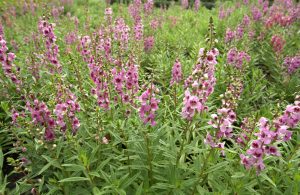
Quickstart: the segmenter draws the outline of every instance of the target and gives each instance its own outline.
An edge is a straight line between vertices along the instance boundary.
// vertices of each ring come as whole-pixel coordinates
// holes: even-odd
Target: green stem
[[[177,88],[175,83],[175,85],[174,89],[175,87],[174,92],[174,103],[175,109],[176,111],[177,105]]]
[[[127,138],[124,131],[124,128],[121,128],[121,132],[123,137],[123,142],[126,148],[125,150],[125,154],[127,157],[127,162],[129,174],[131,175],[130,162],[130,158],[128,150]],[[123,126],[126,126],[127,119],[125,119],[125,125]]]
[[[149,136],[148,132],[146,132],[144,133],[144,137],[146,144],[147,150],[147,154],[148,158],[147,159],[149,168],[148,173],[149,180],[150,186],[153,184],[153,178],[152,163],[152,154],[150,148],[150,141],[148,136]]]
[[[186,135],[189,129],[190,123],[189,121],[185,129],[184,130],[183,135],[184,135],[182,143],[181,143],[179,152],[177,157],[176,166],[177,167],[179,163],[181,155],[182,155],[183,149],[185,143],[186,137]]]
[[[199,172],[199,177],[194,186],[193,190],[192,195],[194,195],[196,191],[198,183],[199,183],[206,169],[210,155],[213,153],[213,148],[211,148],[206,158],[205,159],[203,166],[200,173]]]

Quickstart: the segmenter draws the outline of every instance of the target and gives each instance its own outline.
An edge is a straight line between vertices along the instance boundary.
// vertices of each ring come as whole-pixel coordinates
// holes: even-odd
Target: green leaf
[[[83,171],[85,169],[82,165],[72,164],[64,164],[61,166],[66,167],[68,167],[66,168],[70,171]]]
[[[261,173],[260,176],[266,180],[275,187],[276,187],[276,184],[271,180],[272,179],[268,177],[265,173]]]
[[[0,148],[0,169],[2,170],[3,165],[3,161],[4,157],[3,155],[2,148]]]
[[[59,181],[60,183],[69,182],[85,181],[87,181],[90,179],[83,177],[71,177],[69,178],[63,179]]]
[[[101,178],[99,177],[101,177],[99,173],[94,171],[93,172],[89,172],[89,175],[97,177]]]
[[[41,174],[49,168],[52,164],[51,162],[47,163],[35,176],[40,175]]]
[[[229,163],[225,161],[226,162],[222,162],[215,165],[209,168],[205,173],[208,174],[208,173],[216,171],[224,167]]]
[[[143,189],[143,183],[141,183],[137,189],[135,195],[142,195]]]
[[[107,183],[111,183],[111,179],[110,181],[109,175],[107,175],[104,171],[100,170],[101,173],[104,179]]]
[[[140,173],[138,173],[136,174],[128,179],[127,179],[121,184],[121,188],[125,188],[124,189],[128,187],[130,185],[139,177]]]
[[[235,178],[241,178],[245,176],[246,175],[242,172],[236,172],[235,174],[230,177]]]
[[[92,190],[94,195],[101,195],[102,194],[98,188],[96,187],[94,187],[93,190]]]

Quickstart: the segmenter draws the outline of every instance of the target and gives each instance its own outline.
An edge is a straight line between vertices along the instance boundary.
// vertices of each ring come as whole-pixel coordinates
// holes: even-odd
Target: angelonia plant
[[[135,0],[126,2],[65,0],[55,1],[8,1],[0,2],[0,144],[0,194],[66,194],[137,194],[300,194],[300,69],[299,36],[300,4],[291,0],[259,0],[219,1],[210,2],[197,0],[193,1],[183,0],[173,3],[149,0]]]

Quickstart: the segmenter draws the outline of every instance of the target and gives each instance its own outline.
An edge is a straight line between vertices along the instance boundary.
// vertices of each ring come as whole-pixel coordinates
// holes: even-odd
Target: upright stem
[[[199,177],[194,186],[192,194],[193,195],[195,194],[197,187],[197,186],[199,183],[206,169],[210,155],[213,153],[213,148],[211,148],[206,158],[205,159],[203,166],[200,173],[199,172]]]
[[[148,135],[149,137],[149,133],[147,132],[144,133],[144,138],[146,143],[147,151],[147,159],[149,168],[148,173],[149,180],[150,186],[153,184],[153,178],[152,163],[152,154],[150,148],[150,141]]]
[[[123,128],[121,129],[123,138],[123,142],[126,148],[125,153],[127,157],[127,160],[128,170],[131,176],[130,162],[130,158],[128,150],[127,138],[124,131],[124,128]],[[125,125],[123,126],[126,126],[127,119],[125,119]]]
[[[174,90],[174,99],[175,111],[177,107],[177,88],[175,83]]]
[[[181,143],[179,152],[177,157],[176,166],[177,167],[179,163],[181,155],[182,155],[183,149],[185,143],[186,137],[186,133],[188,132],[190,123],[189,121],[185,129],[184,130],[183,135],[184,135],[182,143]]]

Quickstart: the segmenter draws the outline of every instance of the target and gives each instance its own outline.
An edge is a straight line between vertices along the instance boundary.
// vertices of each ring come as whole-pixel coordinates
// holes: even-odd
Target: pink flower
[[[144,39],[144,48],[145,52],[150,52],[154,46],[154,42],[155,42],[154,36],[150,36],[145,38]]]
[[[194,5],[194,6],[196,13],[199,9],[200,5],[200,0],[195,0]]]
[[[271,40],[271,44],[273,48],[273,49],[277,55],[281,53],[285,44],[285,40],[281,37],[277,35],[273,35]]]
[[[155,113],[158,109],[158,105],[159,101],[155,96],[156,87],[152,84],[151,83],[151,87],[147,89],[142,94],[139,98],[141,105],[139,111],[140,118],[143,120],[144,124],[150,123],[151,126],[155,126],[156,124],[155,117]]]
[[[207,100],[209,95],[213,92],[216,80],[214,76],[215,66],[217,62],[216,58],[219,53],[217,49],[213,49],[210,51],[205,51],[202,47],[199,52],[199,56],[198,63],[194,66],[192,74],[185,80],[185,96],[183,100],[182,117],[188,120],[192,119],[196,112],[201,112],[207,110],[207,106],[205,104]],[[196,105],[191,104],[189,100],[192,96],[194,100],[196,96],[198,100]],[[206,52],[206,55],[203,53]]]
[[[49,69],[52,73],[56,71],[56,72],[61,73],[62,69],[61,65],[58,60],[58,55],[59,51],[58,46],[56,43],[56,37],[54,33],[54,24],[50,24],[48,21],[44,20],[40,20],[38,26],[39,31],[43,36],[45,41],[46,51],[46,56],[48,61],[51,66],[49,66]]]
[[[233,41],[236,35],[236,32],[231,30],[230,28],[227,28],[225,38],[225,43],[228,43]]]
[[[143,36],[143,25],[141,20],[140,20],[136,22],[134,28],[135,39],[138,41],[142,40]]]
[[[251,11],[252,11],[252,16],[253,20],[258,21],[262,18],[262,14],[260,10],[256,7],[253,7]]]
[[[187,9],[189,5],[189,4],[188,0],[181,0],[181,5],[183,9]]]
[[[182,75],[181,64],[179,60],[180,59],[176,59],[172,69],[172,78],[170,84],[171,86],[175,84],[178,84],[182,79]]]
[[[154,3],[153,0],[147,0],[147,1],[144,5],[144,12],[147,14],[151,14],[153,10]]]
[[[237,49],[235,48],[233,48],[229,50],[227,54],[227,63],[232,65],[239,69],[241,69],[242,68],[244,63],[250,61],[250,57],[246,52],[240,51],[242,52],[237,51]]]

